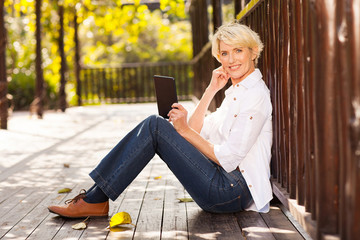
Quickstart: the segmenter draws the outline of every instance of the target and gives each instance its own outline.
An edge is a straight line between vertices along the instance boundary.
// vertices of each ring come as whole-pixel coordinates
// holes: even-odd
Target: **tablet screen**
[[[175,80],[173,77],[156,75],[152,78],[154,78],[155,90],[159,115],[165,118],[168,118],[167,113],[173,108],[171,107],[173,103],[178,102],[177,97],[176,89]]]

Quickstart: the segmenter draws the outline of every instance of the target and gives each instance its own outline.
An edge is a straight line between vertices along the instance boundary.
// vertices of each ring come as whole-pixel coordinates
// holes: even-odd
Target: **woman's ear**
[[[258,46],[257,46],[253,48],[252,49],[252,59],[253,61],[256,60],[256,59],[258,55]]]

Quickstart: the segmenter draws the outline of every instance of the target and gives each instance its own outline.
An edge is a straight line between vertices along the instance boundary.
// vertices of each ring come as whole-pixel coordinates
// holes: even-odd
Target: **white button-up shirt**
[[[270,166],[272,139],[272,107],[269,90],[262,79],[262,75],[258,68],[255,71],[239,83],[229,88],[225,91],[225,98],[220,106],[217,110],[206,117],[200,134],[206,139],[214,144],[214,152],[222,167],[229,173],[238,167],[247,183],[254,202],[247,210],[253,210],[261,212],[269,212],[269,203],[272,198],[272,190],[270,182]]]

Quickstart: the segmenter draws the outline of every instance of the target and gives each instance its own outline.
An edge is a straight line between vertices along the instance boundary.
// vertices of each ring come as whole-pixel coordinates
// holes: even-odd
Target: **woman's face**
[[[236,47],[226,44],[222,41],[220,41],[220,47],[219,45],[220,54],[219,59],[222,65],[225,70],[230,76],[233,84],[238,83],[244,79],[255,70],[254,62],[256,55],[252,50],[246,47]]]

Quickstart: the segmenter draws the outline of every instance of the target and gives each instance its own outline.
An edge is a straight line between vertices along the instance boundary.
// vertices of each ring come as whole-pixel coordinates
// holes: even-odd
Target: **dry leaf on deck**
[[[87,228],[87,221],[89,218],[88,216],[85,220],[79,223],[72,225],[72,228],[76,230],[82,230]]]
[[[109,222],[110,228],[111,228],[115,227],[119,225],[126,224],[132,224],[132,220],[130,215],[126,212],[118,212],[120,213],[116,213],[110,220],[110,224]]]
[[[72,225],[72,228],[76,230],[82,230],[87,228],[87,224],[85,222],[82,222]]]
[[[57,192],[60,193],[68,193],[72,191],[72,189],[68,188],[65,188],[61,189]]]
[[[179,202],[192,202],[195,201],[191,198],[178,198]]]

